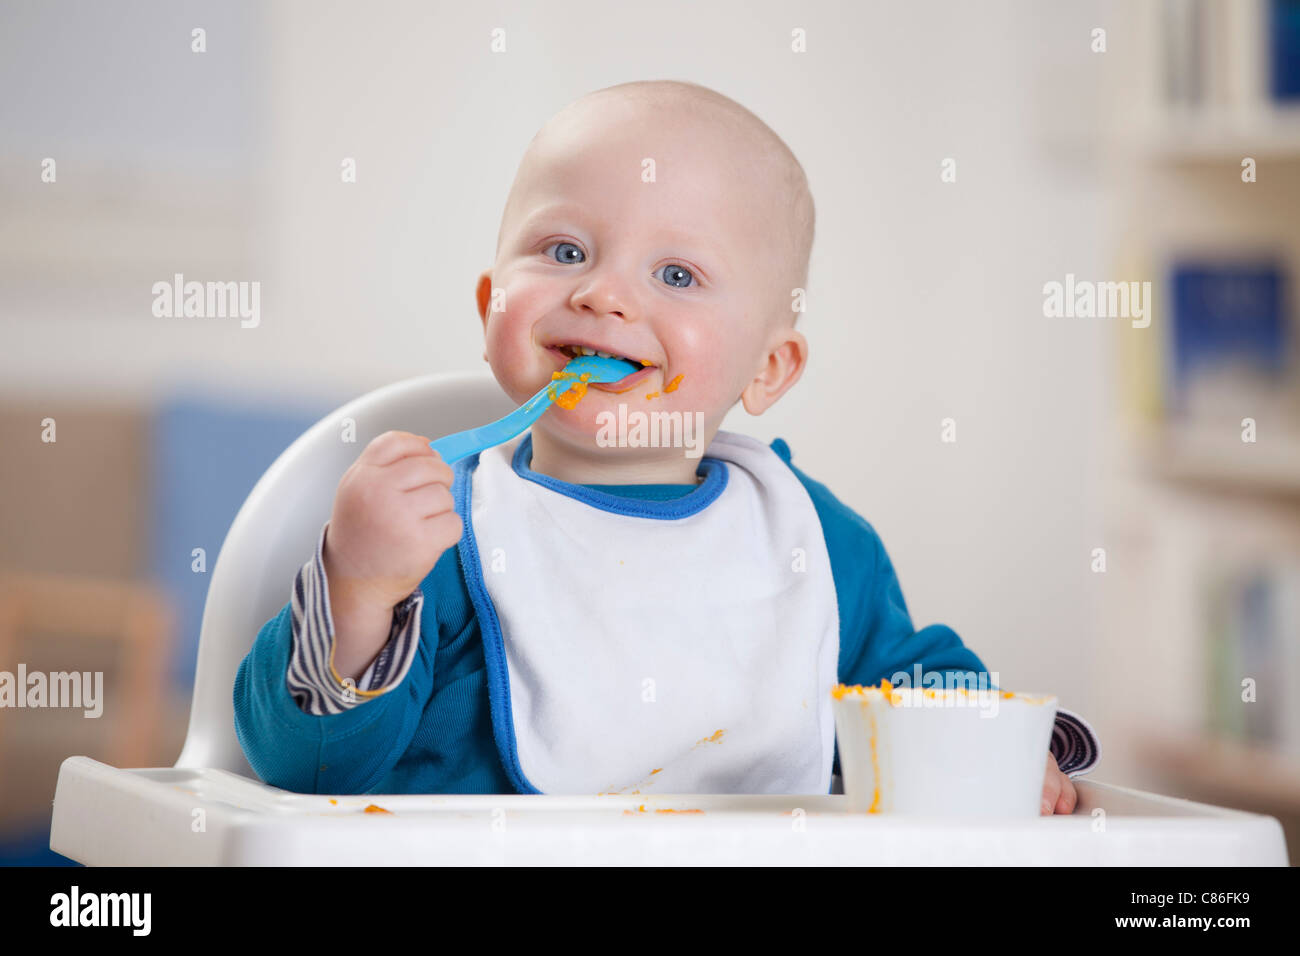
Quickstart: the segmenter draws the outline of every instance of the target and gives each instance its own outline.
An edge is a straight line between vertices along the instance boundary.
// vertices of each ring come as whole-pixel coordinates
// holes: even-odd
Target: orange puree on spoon
[[[557,394],[554,384],[548,387],[548,392],[554,403],[567,410],[573,410],[586,393],[588,388],[587,383],[591,377],[590,373],[583,373],[579,375],[571,372],[557,371],[552,373],[552,381],[570,381],[577,379],[569,389],[562,394]]]

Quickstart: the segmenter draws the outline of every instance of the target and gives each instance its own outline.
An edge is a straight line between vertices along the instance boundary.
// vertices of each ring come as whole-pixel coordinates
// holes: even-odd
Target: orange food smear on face
[[[381,813],[390,814],[392,812],[373,804],[369,804],[363,811],[367,813]]]
[[[661,394],[658,392],[647,393],[646,398],[647,400],[651,400],[659,396]]]
[[[676,390],[684,376],[681,374],[677,374],[672,380],[672,381],[665,385],[663,391],[668,392],[672,392]]]
[[[639,360],[641,365],[647,367],[652,365],[651,361],[645,360]]]

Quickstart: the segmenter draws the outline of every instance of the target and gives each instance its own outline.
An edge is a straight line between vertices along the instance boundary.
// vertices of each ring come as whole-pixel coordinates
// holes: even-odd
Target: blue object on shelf
[[[175,607],[177,634],[170,667],[175,687],[192,688],[202,616],[211,574],[225,535],[248,494],[267,468],[300,434],[330,411],[332,405],[315,409],[249,407],[221,397],[188,395],[169,398],[160,406],[152,424],[151,497],[153,501],[151,569]],[[193,571],[195,548],[204,550],[205,571]],[[292,581],[285,581],[285,598],[288,602]]]
[[[1172,269],[1172,384],[1175,404],[1199,371],[1236,361],[1258,371],[1262,377],[1285,375],[1289,332],[1285,298],[1285,277],[1281,267],[1272,262],[1248,263],[1211,263],[1196,261],[1175,264]]]
[[[1285,101],[1300,98],[1300,0],[1274,0],[1271,4],[1268,44],[1270,58],[1271,88],[1272,95],[1275,99]]]

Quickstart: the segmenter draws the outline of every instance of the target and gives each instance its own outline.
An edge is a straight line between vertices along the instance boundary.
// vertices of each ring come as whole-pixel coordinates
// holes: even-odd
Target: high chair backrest
[[[203,614],[191,716],[186,741],[175,766],[221,768],[255,778],[239,746],[234,730],[233,687],[237,669],[263,625],[289,601],[295,573],[312,556],[321,528],[329,518],[337,485],[343,474],[371,440],[389,429],[407,431],[434,438],[494,421],[515,407],[489,373],[463,373],[418,377],[398,382],[361,396],[317,422],[282,453],[253,488],[230,527],[214,567]],[[347,440],[349,427],[355,432],[355,440]]]

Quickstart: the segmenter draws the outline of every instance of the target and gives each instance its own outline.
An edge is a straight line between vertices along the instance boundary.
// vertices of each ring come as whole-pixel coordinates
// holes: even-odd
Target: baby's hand
[[[1041,815],[1050,815],[1054,813],[1072,814],[1077,802],[1077,792],[1069,778],[1060,771],[1055,756],[1049,751],[1042,797]]]
[[[325,545],[325,560],[332,596],[345,587],[358,599],[389,610],[418,586],[445,550],[459,540],[463,524],[454,509],[450,488],[454,474],[423,437],[406,432],[388,431],[373,440],[343,476],[337,489]]]
[[[450,492],[454,472],[429,445],[429,438],[406,432],[388,431],[373,440],[344,474],[338,486],[326,535],[323,556],[335,629],[335,666],[340,675],[358,674],[372,660],[387,641],[392,608],[416,589],[445,551],[459,540],[463,528]]]

